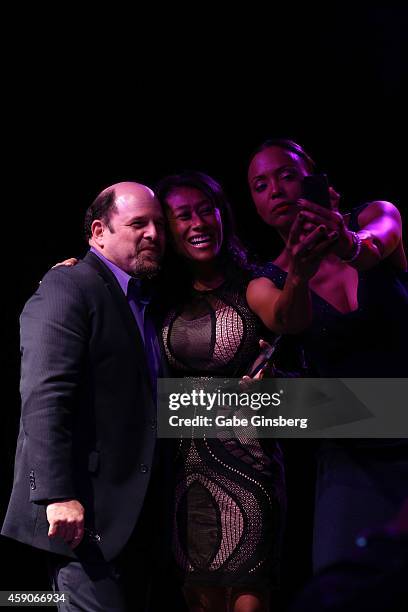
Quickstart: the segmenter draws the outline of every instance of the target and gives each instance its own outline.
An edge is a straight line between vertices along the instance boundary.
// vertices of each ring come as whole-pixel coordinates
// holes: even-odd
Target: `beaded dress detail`
[[[181,440],[177,457],[173,546],[177,565],[186,583],[220,586],[246,585],[251,586],[270,586],[277,582],[285,502],[284,474],[280,446],[272,439],[259,439],[243,434],[240,429],[239,438],[226,431],[220,431],[217,438],[195,438],[193,430],[191,438]],[[191,299],[183,306],[167,314],[163,330],[164,349],[174,376],[241,377],[259,353],[259,338],[267,339],[267,333],[246,303],[244,288],[238,289],[225,282],[221,287],[210,291],[192,291]]]

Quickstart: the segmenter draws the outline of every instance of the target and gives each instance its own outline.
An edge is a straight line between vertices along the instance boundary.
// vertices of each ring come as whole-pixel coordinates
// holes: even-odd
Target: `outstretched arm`
[[[402,225],[400,213],[392,203],[384,201],[373,201],[359,214],[359,221],[360,229],[355,237],[347,227],[343,217],[337,210],[329,210],[308,201],[300,200],[305,220],[313,224],[324,224],[329,231],[338,231],[339,238],[332,252],[358,270],[366,270],[375,266],[383,259],[388,257],[401,245],[402,237]]]
[[[276,287],[272,281],[264,277],[253,280],[248,286],[246,295],[249,307],[258,315],[267,328],[279,334],[295,334],[301,332],[310,325],[312,318],[312,308],[309,281],[317,271],[324,256],[337,240],[338,236],[336,232],[328,232],[326,228],[321,225],[317,227],[307,236],[303,236],[304,226],[304,221],[301,215],[298,215],[292,227],[286,247],[289,264],[288,272],[285,284],[282,290]]]

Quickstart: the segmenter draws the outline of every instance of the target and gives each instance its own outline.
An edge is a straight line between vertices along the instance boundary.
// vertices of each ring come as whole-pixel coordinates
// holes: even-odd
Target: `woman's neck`
[[[195,264],[192,269],[193,275],[193,288],[199,290],[212,289],[217,287],[222,284],[225,279],[225,275],[220,269],[218,262],[210,262],[203,264]]]
[[[275,258],[274,263],[284,270],[287,270],[289,263],[290,258],[289,254],[287,250],[287,245],[289,237],[290,229],[286,230],[278,230],[278,233],[283,242],[283,247],[278,256]]]

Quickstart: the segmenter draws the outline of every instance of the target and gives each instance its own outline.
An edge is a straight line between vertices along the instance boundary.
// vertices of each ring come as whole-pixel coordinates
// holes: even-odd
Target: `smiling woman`
[[[179,274],[184,275],[180,285],[187,286],[191,281],[196,289],[211,287],[218,284],[227,276],[230,280],[248,278],[253,274],[253,267],[249,261],[247,251],[236,234],[234,220],[229,203],[219,184],[212,178],[200,172],[192,171],[164,178],[158,185],[156,191],[165,211],[169,226],[171,242],[174,252],[168,252],[169,257],[176,255],[175,260],[170,263],[169,268],[177,267]]]
[[[185,595],[190,609],[195,612],[264,612],[269,609],[269,591],[275,588],[278,579],[285,504],[285,485],[280,446],[275,440],[262,440],[249,437],[246,432],[235,439],[223,439],[222,432],[216,439],[185,439],[181,441],[177,460],[173,541],[175,559],[183,582]],[[158,187],[158,195],[164,207],[169,224],[170,238],[175,258],[167,275],[168,293],[173,303],[165,315],[162,335],[165,351],[173,376],[217,376],[242,377],[259,353],[259,340],[269,333],[250,309],[245,298],[245,288],[255,271],[235,233],[229,206],[221,187],[210,177],[198,172],[190,172],[165,178]]]
[[[182,186],[175,191],[169,193],[166,200],[170,231],[173,238],[175,248],[179,254],[193,261],[211,261],[219,254],[223,241],[221,216],[220,209],[201,192],[195,187]]]

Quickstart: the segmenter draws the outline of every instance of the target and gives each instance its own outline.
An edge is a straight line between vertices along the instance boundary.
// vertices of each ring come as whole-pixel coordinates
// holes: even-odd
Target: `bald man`
[[[146,287],[159,270],[165,244],[165,223],[160,204],[150,189],[137,183],[125,182],[111,186],[100,194],[85,213],[85,233],[91,249],[85,258],[74,267],[58,267],[48,272],[36,292],[26,304],[21,317],[21,384],[22,414],[16,454],[14,485],[2,533],[7,536],[50,552],[52,575],[55,589],[68,592],[71,602],[60,603],[60,610],[112,611],[125,609],[120,586],[119,556],[129,541],[137,541],[146,519],[146,503],[157,468],[155,388],[161,369],[161,357],[156,332],[149,313],[149,294]],[[135,584],[137,580],[137,562],[134,558]],[[136,600],[131,610],[139,610]]]

